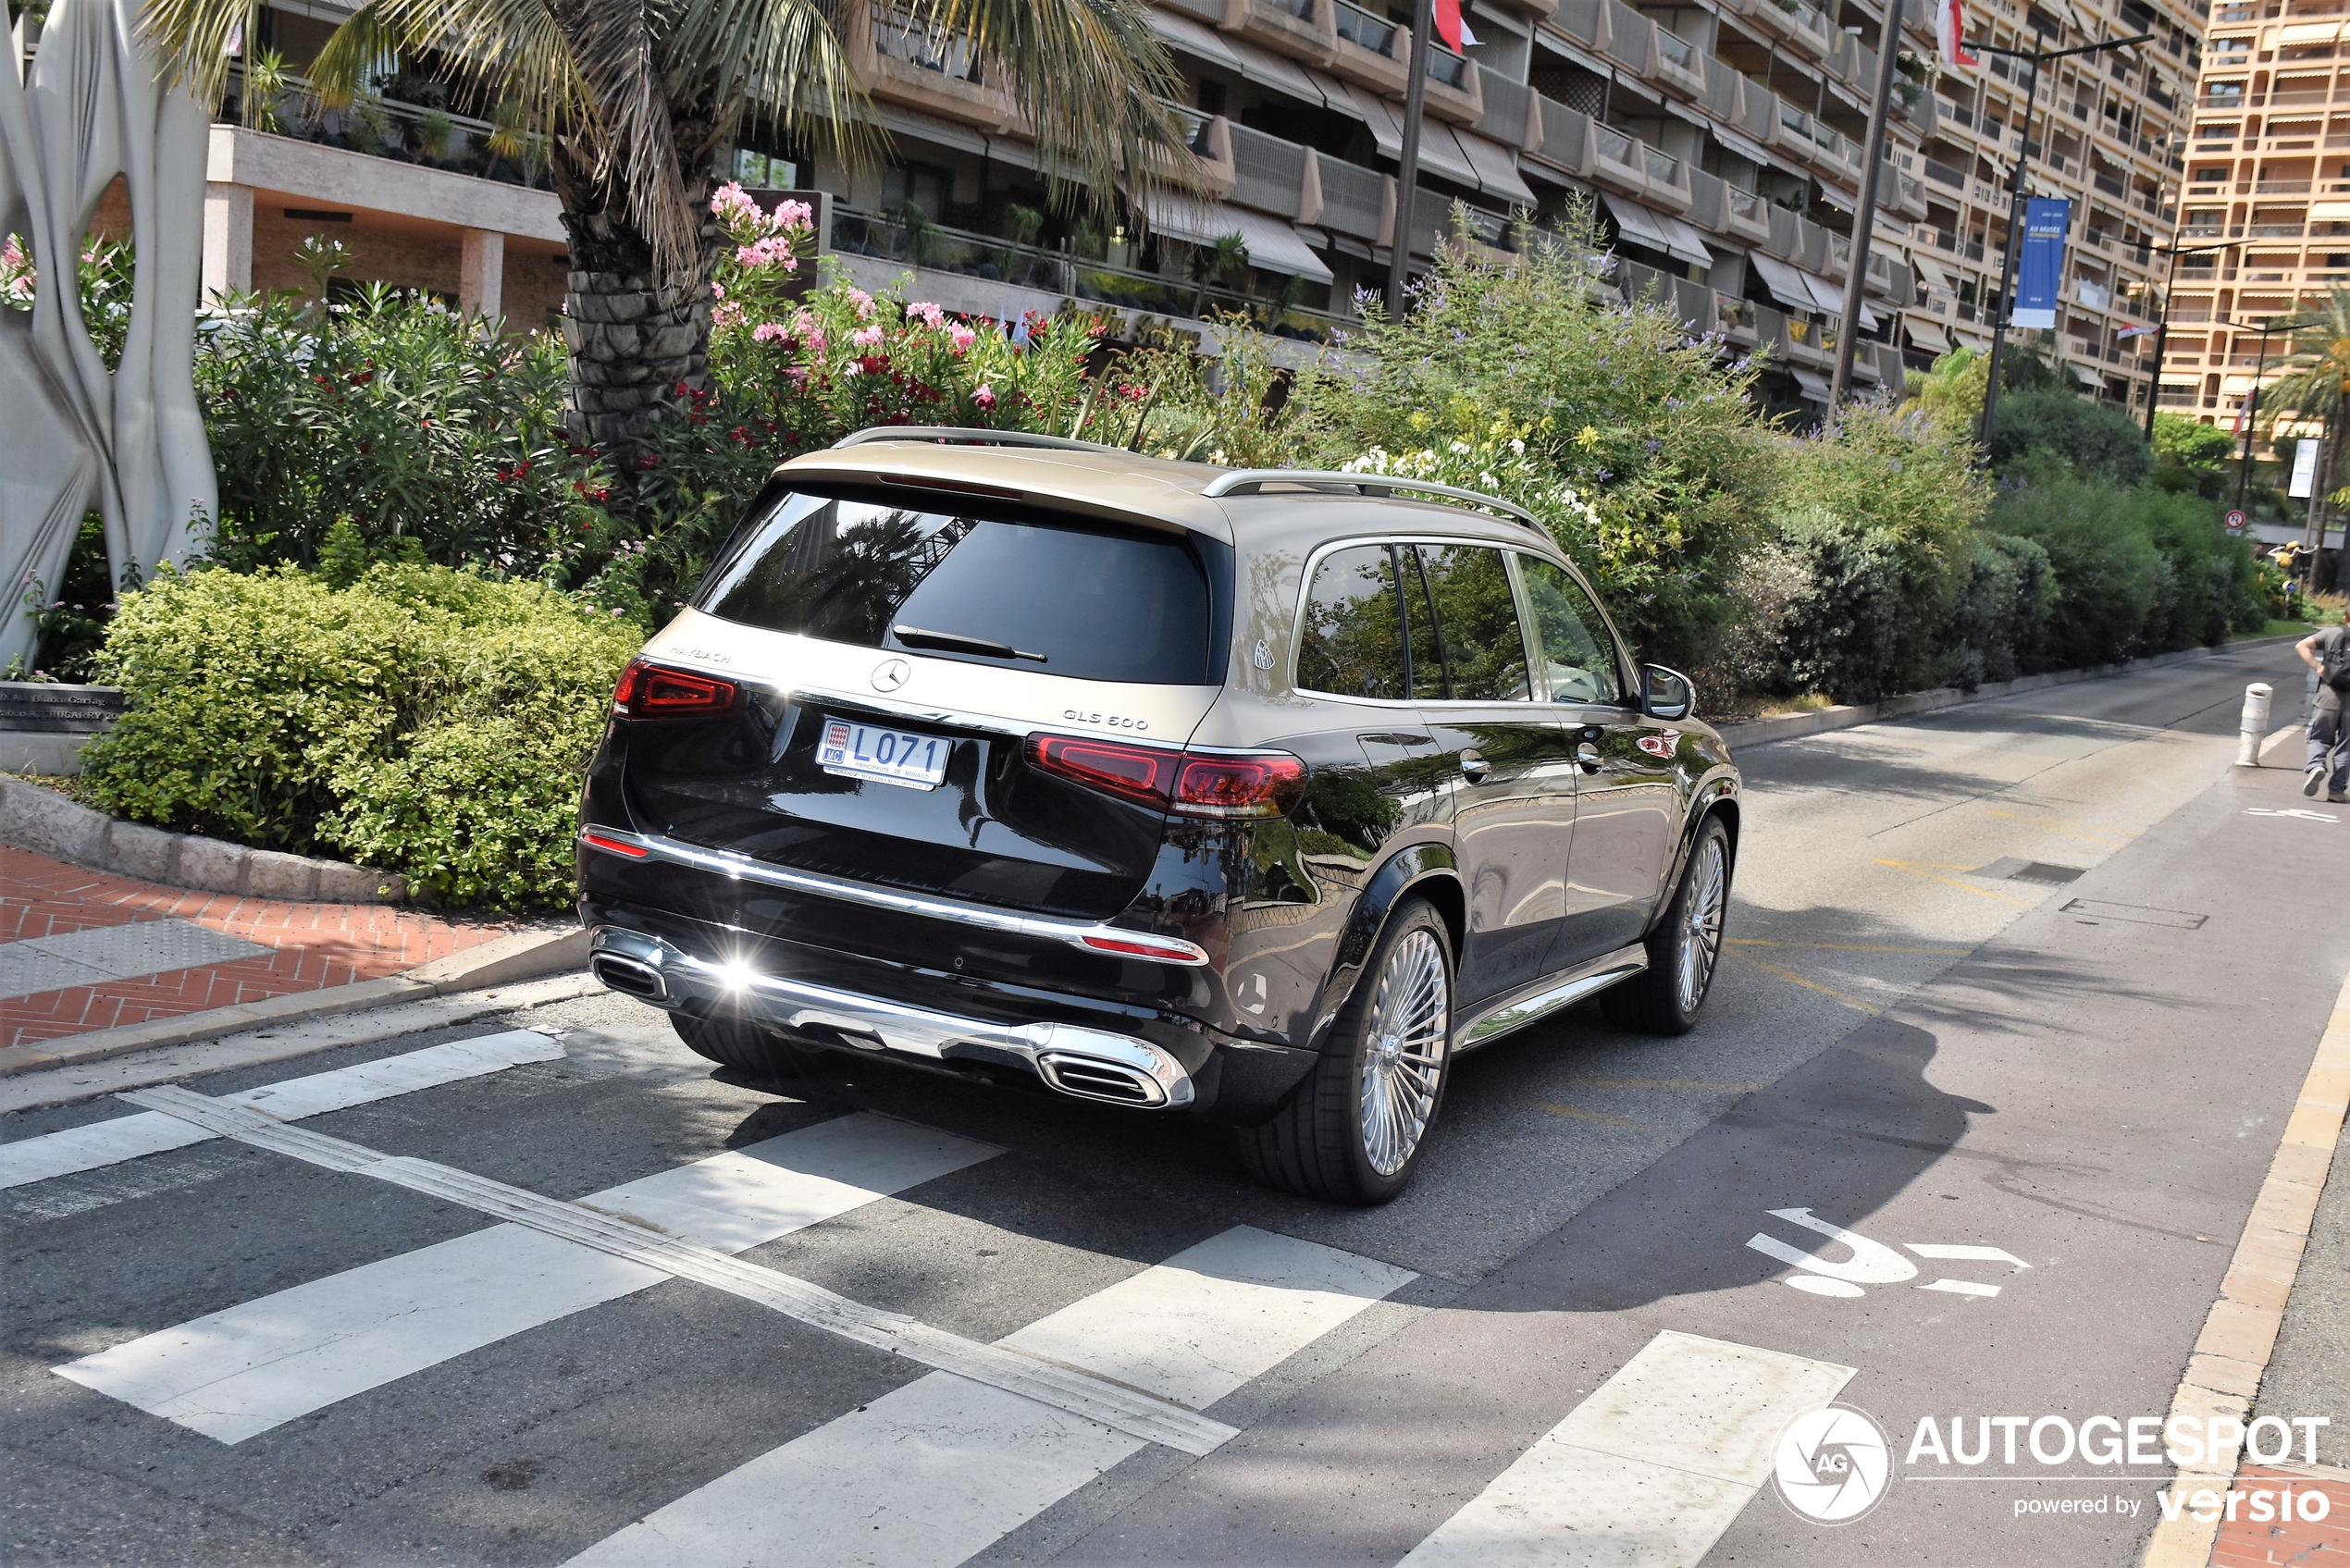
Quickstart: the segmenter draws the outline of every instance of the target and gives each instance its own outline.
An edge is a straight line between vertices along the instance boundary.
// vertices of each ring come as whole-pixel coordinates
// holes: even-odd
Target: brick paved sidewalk
[[[0,1048],[389,976],[519,930],[512,923],[450,920],[402,907],[284,902],[172,888],[91,870],[25,850],[0,846]]]
[[[2240,1466],[2232,1487],[2240,1492],[2270,1491],[2273,1513],[2280,1493],[2289,1491],[2296,1498],[2294,1521],[2253,1521],[2248,1503],[2239,1505],[2237,1519],[2221,1524],[2211,1559],[2212,1568],[2281,1568],[2283,1564],[2325,1563],[2350,1560],[2350,1473],[2321,1467],[2296,1466],[2289,1470],[2247,1463]],[[2321,1492],[2327,1499],[2322,1520],[2307,1520],[2308,1506],[2297,1500],[2304,1493]]]

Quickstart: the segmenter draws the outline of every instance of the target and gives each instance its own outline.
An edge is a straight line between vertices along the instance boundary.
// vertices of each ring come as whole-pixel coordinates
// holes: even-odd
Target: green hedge
[[[85,777],[96,804],[121,817],[269,847],[340,858],[405,876],[417,895],[449,906],[517,907],[561,904],[570,896],[578,783],[602,729],[606,698],[642,634],[542,586],[426,565],[380,565],[344,589],[296,568],[168,575],[123,601],[99,661],[99,676],[129,692],[130,712],[84,753]]]

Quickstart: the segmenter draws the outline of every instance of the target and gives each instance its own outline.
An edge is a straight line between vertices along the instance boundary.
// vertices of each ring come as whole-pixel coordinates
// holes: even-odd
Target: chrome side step
[[[1649,965],[1645,945],[1635,944],[1565,973],[1548,977],[1518,991],[1485,1004],[1476,1015],[1455,1028],[1453,1047],[1456,1053],[1475,1049],[1646,970]]]

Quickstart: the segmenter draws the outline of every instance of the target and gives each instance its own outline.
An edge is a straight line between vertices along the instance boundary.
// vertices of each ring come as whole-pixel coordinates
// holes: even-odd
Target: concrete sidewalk
[[[518,922],[450,919],[406,907],[279,901],[168,887],[84,869],[30,851],[0,846],[0,1071],[12,1055],[32,1045],[249,1003],[384,979],[529,929]]]

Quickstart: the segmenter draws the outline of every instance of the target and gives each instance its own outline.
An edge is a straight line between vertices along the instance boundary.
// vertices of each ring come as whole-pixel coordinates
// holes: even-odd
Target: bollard
[[[2267,683],[2255,683],[2247,685],[2240,718],[2240,746],[2235,767],[2258,767],[2260,747],[2268,729],[2270,714],[2272,689]]]

